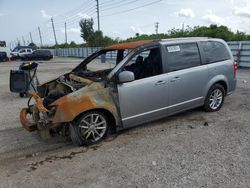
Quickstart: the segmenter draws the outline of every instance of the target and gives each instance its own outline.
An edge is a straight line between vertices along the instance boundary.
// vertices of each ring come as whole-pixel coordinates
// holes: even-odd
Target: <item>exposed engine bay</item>
[[[52,81],[38,87],[38,91],[40,98],[44,98],[43,105],[47,108],[49,109],[49,105],[55,101],[56,100],[68,94],[86,86],[86,85],[90,85],[93,82],[101,82],[105,81],[105,79],[110,70],[107,70],[94,72],[87,70],[89,71],[85,71],[76,74],[72,72],[61,76],[55,80]]]

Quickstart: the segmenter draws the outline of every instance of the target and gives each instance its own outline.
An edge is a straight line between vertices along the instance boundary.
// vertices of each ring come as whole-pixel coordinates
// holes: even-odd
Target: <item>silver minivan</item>
[[[48,138],[55,132],[65,136],[69,136],[75,144],[80,145],[95,143],[101,140],[111,131],[117,131],[155,120],[163,117],[172,115],[183,111],[202,106],[204,107],[205,111],[211,112],[219,110],[222,106],[225,97],[233,92],[236,86],[236,73],[237,65],[227,44],[222,39],[200,38],[185,38],[181,39],[173,39],[149,41],[140,41],[116,44],[102,49],[94,53],[88,57],[74,69],[70,72],[39,86],[37,92],[29,93],[35,99],[35,103],[23,109],[20,113],[20,119],[23,127],[30,131],[38,130],[42,137]],[[27,118],[29,113],[32,117],[31,119]]]

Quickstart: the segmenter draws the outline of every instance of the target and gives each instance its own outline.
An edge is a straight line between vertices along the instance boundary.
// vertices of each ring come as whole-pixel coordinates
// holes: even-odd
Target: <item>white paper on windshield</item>
[[[178,46],[168,46],[167,49],[169,53],[173,52],[177,52],[180,51],[180,46],[176,45]]]

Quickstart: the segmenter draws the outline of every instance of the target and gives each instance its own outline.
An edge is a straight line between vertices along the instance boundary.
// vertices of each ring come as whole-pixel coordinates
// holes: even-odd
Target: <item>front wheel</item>
[[[89,111],[91,112],[84,113],[75,123],[70,125],[70,134],[73,144],[80,146],[83,145],[88,145],[96,143],[100,141],[107,135],[108,129],[108,120],[106,116],[102,113],[98,111]]]
[[[208,92],[207,96],[206,97],[204,107],[205,111],[210,112],[218,111],[222,106],[224,101],[225,95],[225,91],[224,87],[219,84],[216,84],[212,86]]]

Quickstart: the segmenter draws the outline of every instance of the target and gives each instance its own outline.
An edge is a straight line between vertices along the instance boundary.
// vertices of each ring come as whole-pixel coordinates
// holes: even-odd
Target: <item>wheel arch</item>
[[[111,126],[110,125],[111,132],[116,132],[116,129],[117,121],[115,117],[112,112],[111,112],[108,110],[104,108],[93,108],[95,109],[91,109],[83,112],[77,115],[73,120],[73,121],[77,121],[83,114],[93,111],[97,111],[102,113],[107,117],[109,122]]]
[[[228,82],[227,78],[223,75],[219,75],[210,80],[205,89],[204,96],[206,96],[209,90],[213,85],[218,84],[222,85],[225,90],[225,95],[227,95],[228,89]]]

